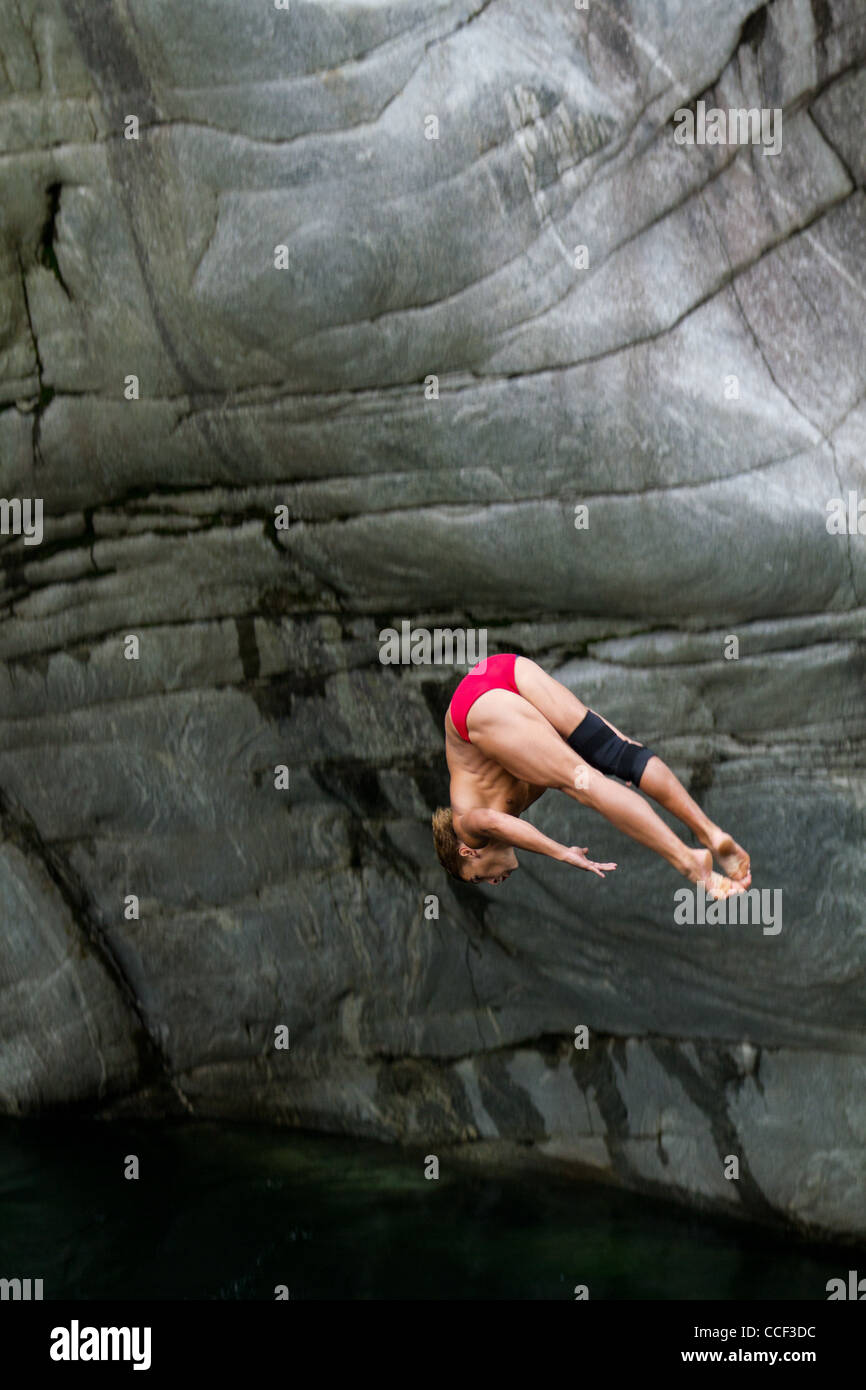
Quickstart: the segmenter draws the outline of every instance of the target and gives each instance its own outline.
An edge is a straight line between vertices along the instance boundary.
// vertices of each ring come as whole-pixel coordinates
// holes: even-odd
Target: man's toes
[[[744,891],[743,885],[738,883],[726,876],[714,871],[705,882],[705,890],[710,897],[716,899],[723,899]]]

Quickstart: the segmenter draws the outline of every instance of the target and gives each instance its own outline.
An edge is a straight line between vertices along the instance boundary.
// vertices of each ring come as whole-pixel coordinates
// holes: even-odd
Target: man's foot
[[[749,887],[751,882],[750,859],[748,854],[733,839],[728,833],[720,832],[718,838],[712,842],[712,853],[721,866],[727,877],[742,885],[744,889]]]
[[[708,850],[695,850],[693,854],[693,868],[687,875],[694,884],[702,883],[707,896],[713,899],[721,899],[744,892],[746,887],[745,883],[733,880],[713,870],[712,865],[712,853]]]
[[[725,899],[730,896],[740,894],[746,891],[744,884],[733,880],[713,870],[707,879],[703,880],[706,894],[710,899]]]

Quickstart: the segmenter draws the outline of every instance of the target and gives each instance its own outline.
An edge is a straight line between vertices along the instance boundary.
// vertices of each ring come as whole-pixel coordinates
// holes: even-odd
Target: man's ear
[[[458,851],[461,856],[465,857],[478,858],[480,851],[472,848],[461,842],[460,842]]]

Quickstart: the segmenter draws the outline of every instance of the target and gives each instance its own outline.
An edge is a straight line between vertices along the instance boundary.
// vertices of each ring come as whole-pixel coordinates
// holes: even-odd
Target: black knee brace
[[[589,711],[583,720],[565,741],[592,767],[607,776],[615,776],[624,781],[638,785],[647,763],[654,754],[650,749],[638,744],[629,743],[622,739],[594,712]]]

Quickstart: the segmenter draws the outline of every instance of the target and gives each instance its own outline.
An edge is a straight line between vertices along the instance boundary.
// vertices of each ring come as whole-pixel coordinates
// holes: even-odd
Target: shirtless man
[[[514,849],[531,850],[603,877],[617,865],[588,860],[586,847],[562,846],[519,818],[547,789],[555,789],[596,810],[632,838],[656,851],[692,883],[703,883],[708,896],[718,898],[745,891],[751,882],[749,857],[734,840],[707,817],[663,761],[650,750],[624,736],[579,701],[570,691],[527,658],[503,653],[480,662],[458,685],[445,718],[446,756],[450,773],[450,809],[440,808],[433,815],[434,842],[441,863],[453,877],[472,883],[502,884],[519,865]],[[694,832],[704,849],[689,848],[636,792],[629,789],[633,782]],[[713,855],[725,873],[713,871]],[[623,786],[608,780],[614,775],[629,785]]]

